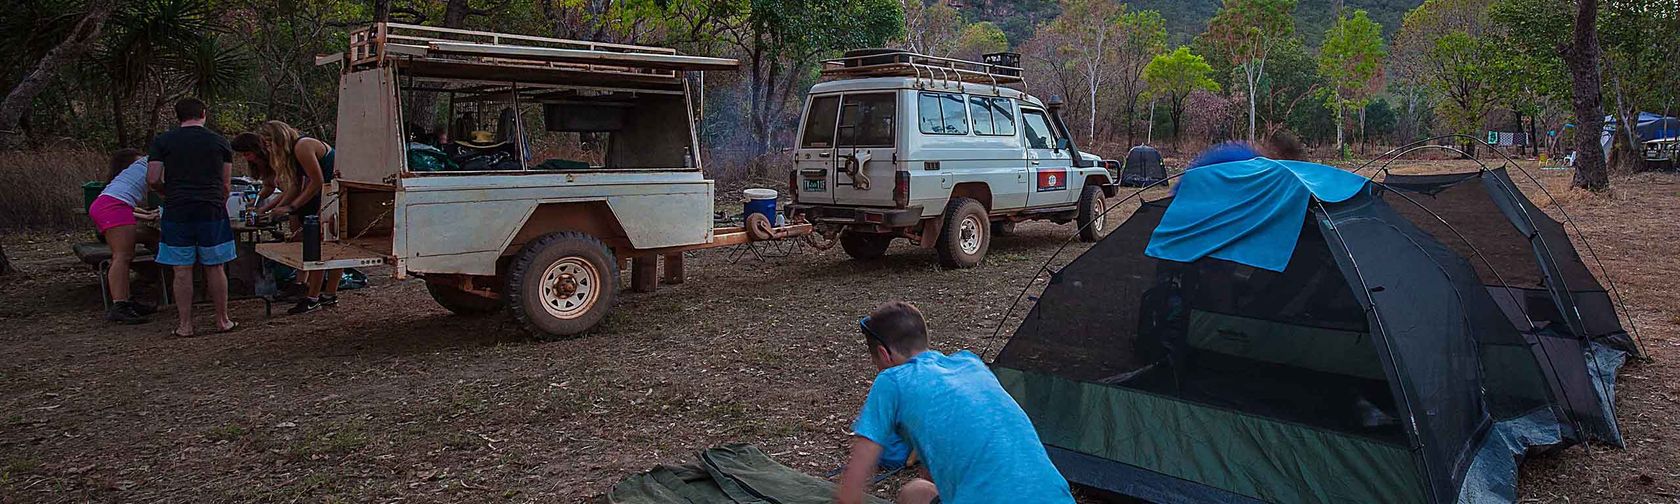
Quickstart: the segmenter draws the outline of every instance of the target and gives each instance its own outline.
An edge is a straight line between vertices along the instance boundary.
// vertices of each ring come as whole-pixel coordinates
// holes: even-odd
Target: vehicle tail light
[[[796,169],[790,171],[788,177],[788,194],[790,195],[791,201],[796,203],[798,202],[799,182],[799,171]]]
[[[909,201],[910,179],[910,173],[907,171],[896,171],[895,182],[893,192],[893,197],[896,207],[901,208],[907,207]]]

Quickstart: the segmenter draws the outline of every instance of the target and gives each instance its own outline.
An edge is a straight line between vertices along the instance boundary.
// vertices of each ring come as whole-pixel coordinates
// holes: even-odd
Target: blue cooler
[[[752,188],[742,191],[746,199],[744,206],[742,218],[744,223],[750,214],[762,214],[773,226],[777,221],[777,205],[779,194],[774,189]]]

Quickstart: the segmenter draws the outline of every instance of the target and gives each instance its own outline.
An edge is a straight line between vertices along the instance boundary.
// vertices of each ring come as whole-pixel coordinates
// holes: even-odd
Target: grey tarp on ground
[[[619,504],[827,504],[833,501],[835,484],[794,470],[776,462],[756,447],[742,444],[732,444],[713,448],[700,452],[695,462],[682,465],[660,465],[646,472],[632,476],[617,484],[607,499],[609,503]],[[866,503],[885,504],[882,500],[866,496]]]
[[[1526,416],[1498,422],[1489,431],[1465,475],[1458,497],[1458,504],[1508,504],[1516,501],[1518,466],[1531,447],[1552,446],[1563,442],[1560,426],[1550,408],[1537,410]]]

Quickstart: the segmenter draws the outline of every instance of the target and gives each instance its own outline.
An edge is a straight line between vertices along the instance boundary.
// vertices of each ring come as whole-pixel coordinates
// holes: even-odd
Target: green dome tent
[[[994,362],[994,372],[1032,419],[1058,468],[1074,483],[1162,502],[1472,502],[1514,499],[1517,460],[1532,446],[1570,443],[1592,424],[1613,426],[1614,414],[1576,384],[1559,384],[1576,371],[1605,379],[1620,360],[1595,368],[1581,355],[1546,347],[1533,324],[1516,325],[1493,295],[1496,291],[1472,262],[1400,211],[1387,189],[1376,185],[1334,202],[1311,197],[1302,211],[1277,211],[1281,204],[1256,214],[1266,225],[1293,229],[1285,267],[1268,269],[1215,253],[1181,261],[1156,258],[1148,250],[1177,199],[1207,205],[1205,198],[1227,198],[1233,208],[1266,207],[1280,185],[1275,177],[1268,184],[1200,190],[1181,178],[1178,197],[1145,202],[1127,222],[1056,273]],[[1191,235],[1245,234],[1252,228],[1218,231],[1190,226]],[[1193,170],[1183,177],[1217,176],[1229,163]]]

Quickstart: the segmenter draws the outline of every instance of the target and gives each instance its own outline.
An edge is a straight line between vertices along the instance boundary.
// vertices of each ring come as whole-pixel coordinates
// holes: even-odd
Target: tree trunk
[[[1335,149],[1338,157],[1341,157],[1344,149],[1344,107],[1338,102],[1335,112],[1336,132],[1336,138]]]
[[[445,10],[443,25],[448,28],[460,28],[464,27],[467,16],[471,13],[469,0],[448,0]]]
[[[110,1],[100,1],[91,3],[89,12],[79,21],[66,38],[42,57],[35,66],[0,102],[0,149],[21,143],[21,135],[18,129],[21,119],[28,111],[36,96],[45,89],[62,70],[84,54],[93,44],[114,7]]]
[[[1609,185],[1606,163],[1600,142],[1603,126],[1602,88],[1599,70],[1600,48],[1596,30],[1597,0],[1578,0],[1573,23],[1572,43],[1560,51],[1571,75],[1573,111],[1577,121],[1576,135],[1576,170],[1572,182],[1573,186],[1595,191],[1606,189]]]
[[[1172,133],[1174,144],[1174,150],[1181,149],[1181,120],[1183,109],[1183,97],[1175,97],[1170,105],[1170,114],[1172,122]]]
[[[1613,86],[1615,90],[1616,114],[1618,118],[1617,135],[1613,135],[1612,150],[1612,159],[1616,161],[1613,165],[1628,173],[1646,171],[1644,159],[1639,150],[1639,144],[1636,130],[1638,114],[1638,110],[1630,110],[1624,99],[1624,92],[1621,79],[1613,76]],[[1625,139],[1626,143],[1621,142]]]
[[[1361,155],[1367,154],[1370,141],[1366,132],[1366,107],[1362,106],[1359,110],[1359,128],[1358,132],[1360,145],[1361,145]]]
[[[1124,115],[1126,123],[1127,147],[1135,145],[1135,131],[1136,115],[1135,110],[1137,103],[1137,97],[1135,93],[1128,98],[1127,107]]]
[[[1152,144],[1153,122],[1155,111],[1156,102],[1153,98],[1150,104],[1150,113],[1147,121],[1146,144]],[[1131,148],[1130,144],[1127,148]]]
[[[1255,89],[1257,78],[1254,74],[1251,68],[1252,62],[1244,65],[1244,71],[1248,87],[1247,91],[1249,108],[1248,113],[1248,140],[1252,145],[1256,140],[1257,102],[1257,90]]]
[[[0,243],[0,275],[6,275],[13,271],[8,258],[5,253],[3,243]]]

